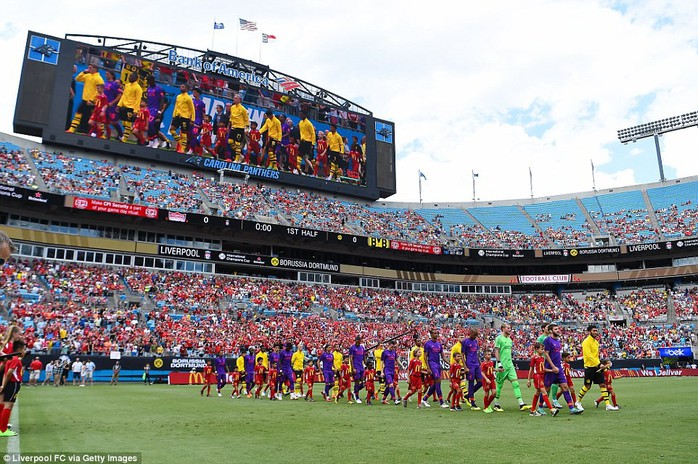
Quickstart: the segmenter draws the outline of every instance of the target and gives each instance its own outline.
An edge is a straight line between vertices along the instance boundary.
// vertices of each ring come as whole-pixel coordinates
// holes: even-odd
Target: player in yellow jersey
[[[330,130],[326,135],[328,150],[328,161],[330,165],[330,174],[326,180],[336,179],[340,176],[341,172],[339,165],[344,153],[344,143],[341,135],[337,132],[337,128],[336,124],[330,124]]]
[[[582,341],[582,350],[585,373],[584,384],[578,395],[578,400],[574,407],[583,410],[581,402],[585,395],[591,388],[593,383],[599,385],[602,397],[606,404],[606,410],[616,411],[618,408],[612,405],[610,401],[604,375],[605,366],[601,362],[599,355],[599,349],[600,345],[598,340],[600,336],[599,330],[595,325],[591,324],[587,329],[589,335]]]
[[[278,171],[277,159],[276,155],[277,151],[277,147],[281,139],[282,134],[281,123],[274,115],[272,110],[270,109],[265,112],[264,123],[260,130],[260,134],[265,134],[266,132],[265,139],[264,150],[267,155],[267,167]]]
[[[382,355],[384,350],[383,345],[379,343],[373,352],[375,361],[376,376],[379,381],[379,387],[377,395],[375,395],[375,399],[379,399],[377,398],[384,393],[385,389],[385,379],[383,369]]]
[[[341,347],[339,345],[335,347],[333,352],[334,360],[333,362],[334,380],[335,378],[332,397],[337,403],[338,399],[339,389],[340,376],[344,357],[341,351]]]
[[[305,174],[314,175],[314,167],[312,162],[314,147],[316,143],[316,134],[314,126],[307,117],[306,111],[301,111],[300,116],[301,120],[298,124],[300,135],[299,154],[302,158],[304,165],[297,168],[302,169]]]
[[[127,142],[133,130],[133,123],[136,119],[137,113],[141,103],[142,97],[142,88],[138,82],[138,74],[134,72],[128,75],[128,83],[125,85],[124,90],[117,106],[119,117],[123,122],[124,129],[124,133],[122,137],[122,142]]]
[[[104,81],[99,73],[97,65],[89,64],[86,69],[75,77],[75,81],[83,83],[82,95],[81,102],[76,112],[68,130],[65,132],[74,133],[77,131],[79,126],[86,128],[85,124],[81,125],[83,119],[86,123],[90,118],[94,107],[94,99],[97,94],[97,90],[96,86],[100,84],[104,86]],[[81,132],[86,132],[86,130],[81,130]]]
[[[295,375],[294,396],[291,397],[297,399],[303,396],[303,372],[304,368],[305,354],[303,350],[304,346],[302,342],[297,343],[297,349],[292,356],[291,361],[291,365]]]
[[[180,93],[176,98],[174,106],[172,121],[169,130],[170,133],[178,144],[177,152],[182,153],[186,153],[189,133],[193,122],[195,118],[195,110],[193,100],[191,96],[188,92],[188,86],[185,84],[180,84]]]
[[[234,103],[230,108],[230,112],[229,117],[230,127],[228,143],[235,153],[235,162],[239,163],[243,162],[242,150],[246,140],[246,132],[249,133],[250,125],[249,115],[247,109],[241,103],[242,100],[240,94],[234,94]],[[301,365],[301,374],[303,369]]]

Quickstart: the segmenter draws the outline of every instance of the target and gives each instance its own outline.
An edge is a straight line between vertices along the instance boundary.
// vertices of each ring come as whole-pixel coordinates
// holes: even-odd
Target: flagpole
[[[262,45],[262,33],[260,33],[259,53],[259,55],[258,62],[261,63],[261,59]]]
[[[420,206],[422,203],[422,176],[420,171],[418,175],[419,189],[419,200]]]
[[[593,187],[593,191],[596,191],[595,172],[595,167],[593,161],[593,159],[591,159],[591,168]]]
[[[531,168],[529,165],[529,171],[530,189],[530,194],[532,200],[533,198],[533,191],[532,174]]]
[[[211,50],[215,49],[214,48],[214,43],[216,27],[216,20],[214,16],[214,22],[212,34],[212,41]]]
[[[238,49],[239,35],[240,25],[240,21],[239,19],[236,29],[236,41],[235,56],[238,57]]]
[[[476,200],[476,196],[475,175],[474,170],[471,170],[472,182],[472,199],[474,203]]]

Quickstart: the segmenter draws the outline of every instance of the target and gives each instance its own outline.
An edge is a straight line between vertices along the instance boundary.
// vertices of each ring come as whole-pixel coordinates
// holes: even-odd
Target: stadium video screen
[[[376,131],[373,116],[330,105],[326,101],[305,99],[295,89],[298,83],[288,79],[276,79],[271,86],[257,76],[246,79],[213,63],[199,63],[200,72],[192,69],[192,58],[179,55],[175,47],[166,55],[148,61],[146,53],[133,53],[64,39],[46,38],[30,31],[15,115],[15,131],[39,136],[37,129],[27,130],[21,119],[29,119],[27,108],[36,108],[38,99],[32,92],[36,85],[37,70],[56,68],[51,98],[51,116],[45,119],[47,130],[40,130],[45,142],[83,146],[87,148],[102,146],[110,152],[192,166],[196,169],[218,171],[225,169],[249,174],[251,178],[281,182],[374,199],[379,197],[376,181]],[[234,105],[236,97],[248,111],[250,130],[234,130],[239,121]],[[310,145],[301,141],[309,134],[307,121],[313,125],[316,143]],[[279,141],[269,136],[279,124],[281,128]],[[269,109],[275,118],[267,122]],[[300,124],[303,113],[308,120]]]

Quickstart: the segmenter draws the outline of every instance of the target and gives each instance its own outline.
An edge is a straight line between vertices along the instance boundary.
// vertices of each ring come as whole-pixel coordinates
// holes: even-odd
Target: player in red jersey
[[[231,375],[232,381],[232,387],[231,398],[240,398],[240,382],[241,374],[237,369],[232,371]]]
[[[140,104],[140,108],[136,116],[136,119],[133,126],[133,134],[137,139],[139,145],[147,145],[146,138],[148,131],[148,127],[151,117],[150,112],[147,106],[147,100],[141,100]]]
[[[339,371],[339,392],[335,398],[335,402],[338,402],[338,398],[343,397],[344,391],[351,391],[351,368],[349,364],[350,360],[348,356],[345,356]],[[349,404],[353,404],[352,395],[348,393],[347,398]]]
[[[553,407],[548,397],[546,388],[544,382],[546,372],[551,372],[554,370],[545,368],[545,348],[543,344],[539,342],[535,342],[534,347],[534,354],[531,359],[527,383],[527,387],[530,388],[532,377],[536,392],[534,396],[529,416],[536,417],[543,415],[545,413],[537,408],[539,399],[541,400],[541,404],[545,403],[551,412],[552,417],[558,415],[558,409]]]
[[[397,399],[397,401],[402,401],[402,398],[399,387],[399,363],[396,363],[395,368],[394,380],[393,384],[395,392]]]
[[[412,358],[408,365],[409,390],[403,399],[403,406],[407,408],[407,401],[415,392],[417,393],[418,403],[417,408],[422,408],[422,377],[425,372],[421,359],[421,349],[417,347],[412,350]]]
[[[366,404],[370,406],[372,405],[371,400],[376,398],[375,384],[376,376],[376,371],[372,362],[367,362],[367,367],[364,373],[364,381],[366,392]]]
[[[616,400],[616,395],[612,383],[615,377],[614,376],[611,369],[612,365],[611,361],[607,359],[601,361],[601,366],[603,369],[604,378],[609,397],[611,398],[612,405],[615,407],[620,408]],[[605,400],[602,396],[594,401],[595,406],[598,407]]]
[[[578,402],[577,401],[576,394],[573,383],[573,380],[571,376],[571,368],[570,363],[574,360],[571,354],[567,352],[562,352],[563,367],[564,375],[565,375],[568,387],[574,403]],[[562,390],[558,391],[555,399],[558,400],[563,393]]]
[[[300,174],[300,165],[301,159],[298,155],[298,146],[294,138],[290,136],[289,143],[286,147],[287,157],[287,163],[289,167],[289,171],[295,174]]]
[[[270,391],[269,396],[270,400],[279,400],[276,397],[277,389],[278,371],[277,367],[275,363],[271,363],[270,366],[267,377],[267,386]]]
[[[90,131],[90,135],[94,137],[105,139],[104,126],[107,121],[106,111],[109,104],[108,98],[104,92],[104,84],[96,84],[96,92],[92,114],[89,120]]]
[[[211,384],[216,383],[216,379],[213,371],[213,367],[210,360],[209,360],[203,370],[203,379],[204,385],[200,392],[200,395],[203,396],[204,390],[208,389],[206,397],[210,396]]]
[[[246,155],[245,162],[249,164],[250,162],[260,166],[264,165],[262,159],[260,159],[261,147],[261,135],[258,130],[258,126],[257,122],[251,121],[250,124],[251,128],[249,134],[249,140]]]
[[[484,408],[485,409],[489,406],[496,396],[495,383],[494,363],[492,360],[492,351],[486,348],[483,352],[484,361],[481,364],[481,370],[483,378]]]
[[[212,148],[212,137],[213,127],[211,123],[211,116],[207,114],[204,114],[201,129],[200,145],[196,147],[197,153],[201,156],[204,151],[208,154],[213,155],[215,154]]]
[[[460,403],[462,396],[461,383],[464,377],[464,370],[460,353],[454,353],[454,360],[449,369],[450,388],[451,398],[451,405],[450,410],[454,412],[462,410]]]
[[[319,131],[317,138],[317,161],[314,166],[314,172],[315,176],[326,177],[329,175],[329,167],[327,155],[327,142],[323,131]]]
[[[228,143],[228,130],[226,125],[224,121],[219,122],[216,134],[216,142],[214,148],[216,154],[219,159],[228,161],[232,161],[231,156],[231,152],[230,147]]]
[[[305,368],[303,372],[303,383],[305,383],[307,387],[307,391],[304,397],[305,401],[315,402],[313,395],[313,388],[315,381],[316,371],[315,362],[308,361]]]
[[[4,375],[2,377],[2,383],[0,387],[0,391],[3,396],[3,407],[0,413],[0,437],[8,437],[15,436],[18,434],[8,429],[9,419],[15,402],[21,386],[23,370],[22,359],[26,351],[25,344],[23,340],[16,340],[13,347],[14,351],[19,353],[17,355],[6,362]]]
[[[264,359],[261,357],[257,357],[257,363],[254,368],[254,378],[255,384],[257,388],[255,392],[255,399],[259,399],[261,394],[262,388],[264,387],[265,375],[267,370],[263,363]]]

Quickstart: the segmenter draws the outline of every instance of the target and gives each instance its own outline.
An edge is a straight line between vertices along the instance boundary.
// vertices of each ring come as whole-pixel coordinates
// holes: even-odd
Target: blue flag
[[[424,173],[420,170],[419,173],[419,178],[421,178],[425,180],[427,180],[427,178]]]

